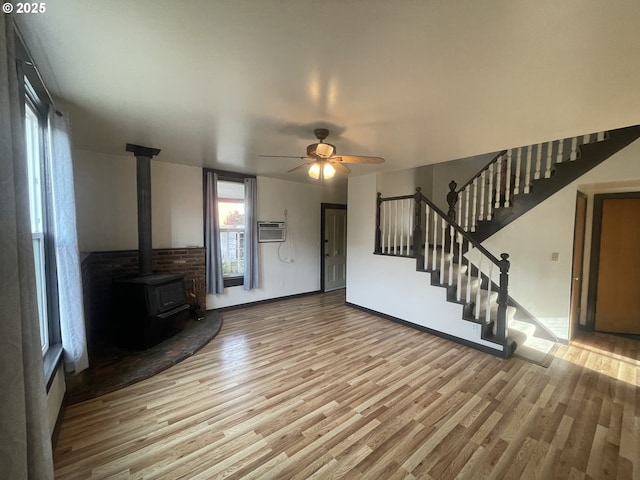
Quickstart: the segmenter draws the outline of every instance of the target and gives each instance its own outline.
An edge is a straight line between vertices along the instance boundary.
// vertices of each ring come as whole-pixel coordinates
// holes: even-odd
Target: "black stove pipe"
[[[132,144],[126,144],[126,151],[131,152],[135,155],[137,162],[136,170],[137,172],[137,200],[138,222],[139,264],[139,276],[145,276],[153,274],[152,261],[152,235],[151,212],[151,186],[150,163],[152,157],[158,155],[161,150]]]

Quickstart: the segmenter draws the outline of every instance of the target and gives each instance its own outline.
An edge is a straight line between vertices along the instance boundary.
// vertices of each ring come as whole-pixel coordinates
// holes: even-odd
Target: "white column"
[[[513,194],[516,195],[520,193],[521,173],[522,151],[521,147],[517,148],[516,161],[516,166],[515,181],[514,190]]]
[[[536,149],[536,161],[535,168],[534,179],[540,179],[541,175],[541,168],[542,148],[542,144],[537,144]]]
[[[479,215],[478,220],[484,220],[484,213],[486,198],[485,188],[486,178],[486,170],[483,170],[480,177],[480,196]]]
[[[512,153],[512,149],[509,149],[507,155],[507,159],[505,182],[505,202],[504,207],[510,207],[511,187],[511,173]]]
[[[547,142],[547,156],[546,161],[545,178],[550,178],[551,176],[552,155],[553,147],[553,141],[549,141],[551,142]]]
[[[487,220],[491,220],[492,216],[493,198],[492,199],[494,180],[494,164],[492,163],[489,167],[489,181],[487,211]]]
[[[501,195],[501,186],[502,160],[502,156],[500,156],[497,162],[496,185],[496,195],[494,207],[496,209],[500,207]]]
[[[578,143],[578,138],[574,136],[571,140],[571,151],[569,160],[571,161],[575,161],[577,159],[578,155],[578,151],[577,147]]]
[[[476,177],[473,182],[473,202],[472,206],[471,225],[471,232],[475,232],[477,221],[477,208],[478,186],[478,178]]]
[[[564,151],[564,139],[560,139],[558,145],[558,151],[556,159],[556,163],[561,163],[565,160],[563,159]]]

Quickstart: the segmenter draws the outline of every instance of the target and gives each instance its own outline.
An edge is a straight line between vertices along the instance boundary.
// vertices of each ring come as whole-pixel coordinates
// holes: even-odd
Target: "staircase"
[[[483,241],[552,195],[640,137],[640,125],[553,141],[502,151],[458,190],[455,180],[450,183],[450,191],[447,197],[449,208],[448,214],[453,218],[478,242]]]
[[[463,305],[462,320],[478,324],[481,339],[501,346],[502,356],[506,358],[514,352],[533,359],[544,357],[557,339],[508,296],[509,266],[508,254],[502,253],[499,260],[480,243],[530,209],[640,137],[640,125],[616,130],[502,151],[459,190],[453,181],[448,196],[449,210],[446,214],[416,188],[415,194],[384,198],[378,193],[377,202],[375,254],[416,258],[416,270],[431,275],[431,285],[445,289],[447,301]]]

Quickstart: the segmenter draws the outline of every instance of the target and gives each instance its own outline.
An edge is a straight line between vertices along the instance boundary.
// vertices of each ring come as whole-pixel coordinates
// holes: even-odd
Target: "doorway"
[[[570,341],[578,327],[581,309],[584,250],[587,203],[587,196],[578,190],[576,200],[576,208],[574,228],[574,241],[572,265],[572,277],[570,306],[571,304],[568,338]]]
[[[591,330],[627,334],[640,334],[640,302],[637,301],[640,290],[640,218],[640,192],[628,193],[594,195],[593,240],[589,294],[589,305],[587,325]]]
[[[347,206],[342,204],[328,204],[322,203],[321,208],[321,290],[326,292],[346,287],[346,259],[347,237]]]

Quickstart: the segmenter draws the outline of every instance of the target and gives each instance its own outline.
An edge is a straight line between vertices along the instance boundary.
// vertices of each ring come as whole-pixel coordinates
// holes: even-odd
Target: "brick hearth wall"
[[[133,275],[138,272],[138,251],[128,251],[93,252],[85,257],[82,262],[86,324],[88,340],[90,348],[108,342],[108,326],[111,315],[111,291],[113,279]],[[179,273],[185,275],[185,286],[188,302],[193,305],[205,305],[205,248],[182,248],[180,249],[154,249],[152,259],[154,273]],[[189,294],[194,293],[195,297]]]

